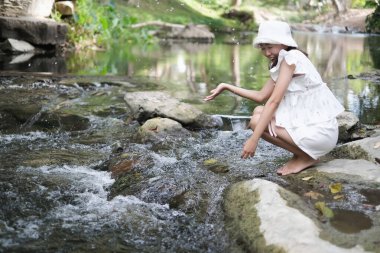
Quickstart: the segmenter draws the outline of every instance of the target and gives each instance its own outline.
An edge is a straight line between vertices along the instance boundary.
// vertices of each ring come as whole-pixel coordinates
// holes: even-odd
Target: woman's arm
[[[256,127],[252,135],[246,142],[244,146],[242,154],[242,158],[247,158],[253,156],[256,150],[258,142],[261,136],[267,127],[274,115],[288,87],[293,75],[295,69],[295,65],[288,65],[284,60],[280,67],[280,72],[274,89],[270,97],[266,103],[262,112],[260,118]]]
[[[206,101],[212,100],[222,92],[225,90],[228,90],[233,93],[242,97],[250,99],[256,102],[260,103],[264,101],[269,98],[274,88],[274,81],[271,79],[269,79],[260,91],[250,90],[249,90],[235,86],[230,84],[222,83],[218,85],[215,89],[211,90],[211,94],[204,99]]]

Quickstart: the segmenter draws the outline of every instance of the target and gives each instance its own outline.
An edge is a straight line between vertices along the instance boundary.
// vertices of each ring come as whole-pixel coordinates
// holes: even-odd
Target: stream
[[[223,208],[223,194],[232,183],[254,178],[263,178],[287,187],[292,183],[276,175],[275,168],[290,157],[289,153],[261,140],[254,159],[240,160],[241,148],[251,131],[245,129],[247,117],[257,104],[224,93],[212,103],[202,103],[202,98],[220,82],[229,82],[248,89],[260,89],[268,75],[267,63],[251,44],[225,44],[226,40],[237,40],[234,36],[218,38],[214,44],[177,43],[163,42],[158,45],[114,48],[106,52],[83,52],[60,59],[55,56],[36,55],[26,62],[9,64],[3,62],[0,78],[0,197],[0,252],[245,252],[226,231]],[[380,84],[364,78],[357,78],[363,73],[379,71],[380,36],[296,33],[295,38],[313,61],[333,92],[346,108],[358,116],[361,122],[373,125],[380,124]],[[202,130],[193,132],[190,137],[167,138],[156,142],[143,142],[134,136],[140,124],[129,119],[130,112],[123,99],[125,92],[161,90],[212,115],[223,115],[224,126],[219,130]],[[122,152],[134,164],[125,180],[117,180],[118,176],[106,170],[105,162]],[[350,186],[351,200],[345,205],[349,209],[358,203],[365,202],[360,187]],[[217,171],[208,169],[203,161],[216,158],[222,169]]]

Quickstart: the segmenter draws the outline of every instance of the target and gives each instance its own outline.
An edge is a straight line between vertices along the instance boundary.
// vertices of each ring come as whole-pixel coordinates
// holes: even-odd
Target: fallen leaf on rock
[[[316,192],[312,191],[308,191],[310,192],[304,193],[305,198],[306,197],[310,197],[312,199],[317,200],[319,198],[323,198],[324,196],[323,194]]]
[[[215,159],[209,159],[207,160],[206,160],[202,163],[206,166],[208,166],[216,164],[218,161]]]
[[[331,193],[333,194],[341,192],[342,188],[342,184],[340,183],[332,183],[334,184],[330,184],[329,187]]]
[[[375,142],[374,149],[380,148],[380,142],[377,142],[376,144]]]
[[[315,208],[321,212],[323,216],[327,217],[325,218],[330,218],[334,217],[334,213],[333,212],[330,208],[326,206],[325,202],[316,202],[315,204]]]
[[[341,199],[344,198],[344,195],[340,194],[338,195],[336,195],[332,198],[335,200]]]
[[[308,181],[314,177],[312,176],[308,176],[310,177],[305,177],[301,179],[304,181]]]

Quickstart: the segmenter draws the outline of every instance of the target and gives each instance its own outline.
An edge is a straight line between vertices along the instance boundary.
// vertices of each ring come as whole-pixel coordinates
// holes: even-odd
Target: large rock
[[[363,181],[380,183],[380,166],[365,160],[360,159],[356,160],[342,159],[336,159],[326,163],[322,163],[315,166],[315,167],[319,172],[332,173],[335,175],[335,178],[338,177],[351,181]],[[339,176],[336,174],[340,174]]]
[[[211,32],[209,30],[207,26],[203,25],[197,25],[191,24],[189,25],[188,25],[183,28],[172,28],[169,32],[165,32],[165,30],[160,31],[158,34],[159,38],[160,37],[177,40],[185,40],[203,42],[210,43],[214,41],[215,35]]]
[[[361,246],[357,245],[352,248],[342,248],[327,241],[323,240],[320,236],[320,229],[313,220],[303,213],[307,211],[305,207],[300,207],[304,212],[290,206],[295,204],[300,205],[303,201],[296,195],[271,182],[259,179],[252,180],[239,183],[232,186],[227,193],[224,200],[228,226],[233,238],[241,243],[246,252],[282,252],[295,253],[306,252],[310,253],[333,252],[338,253],[349,252],[356,253],[365,252]]]
[[[7,40],[1,43],[0,44],[0,51],[7,52],[16,53],[33,52],[35,49],[30,43],[23,41],[12,39],[7,39]]]
[[[141,123],[152,118],[159,117],[168,118],[177,121],[183,125],[194,128],[209,128],[218,127],[218,121],[212,117],[205,114],[201,111],[188,104],[182,102],[162,92],[150,91],[152,92],[139,92],[127,93],[124,98],[127,104],[131,109],[135,118]]]
[[[70,16],[74,15],[74,3],[71,1],[58,1],[60,2],[56,2],[54,6],[55,10],[59,12],[61,15],[66,16]]]
[[[339,146],[330,153],[336,158],[359,159],[364,159],[372,162],[376,162],[380,163],[380,135],[371,137],[347,143],[343,145]]]
[[[185,137],[190,135],[190,132],[184,128],[183,128],[181,124],[176,121],[166,118],[152,118],[154,119],[147,120],[140,128],[138,133],[143,140],[147,139],[165,137],[168,135],[173,136]]]
[[[68,30],[68,26],[62,23],[58,23],[51,19],[30,17],[22,17],[18,18],[10,17],[0,17],[0,39],[7,39],[9,38],[26,41],[34,45],[60,45],[65,43],[66,39],[66,35]]]
[[[351,139],[353,133],[358,126],[359,124],[359,120],[357,116],[351,112],[349,112],[345,111],[338,115],[337,119],[339,126],[339,141],[344,142],[345,142]]]
[[[1,0],[0,16],[7,16],[12,17],[27,16],[42,17],[46,17],[50,16],[53,5],[55,1],[53,0],[3,0],[2,2]]]

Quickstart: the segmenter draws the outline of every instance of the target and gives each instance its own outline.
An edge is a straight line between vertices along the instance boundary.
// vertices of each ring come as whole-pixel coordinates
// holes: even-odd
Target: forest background
[[[53,18],[59,21],[68,23],[70,27],[67,48],[76,49],[90,48],[105,49],[110,47],[114,44],[155,43],[156,39],[153,35],[153,31],[157,30],[157,26],[145,24],[150,21],[159,21],[165,24],[193,24],[206,25],[213,33],[225,33],[251,31],[256,31],[259,15],[261,19],[280,19],[292,23],[316,23],[340,21],[344,25],[344,16],[354,20],[354,15],[361,15],[365,12],[364,20],[357,22],[363,22],[367,33],[380,33],[380,6],[378,0],[272,0],[265,1],[246,0],[76,0],[75,15],[69,18],[64,18],[57,13],[53,13]],[[136,24],[144,24],[139,26]]]

